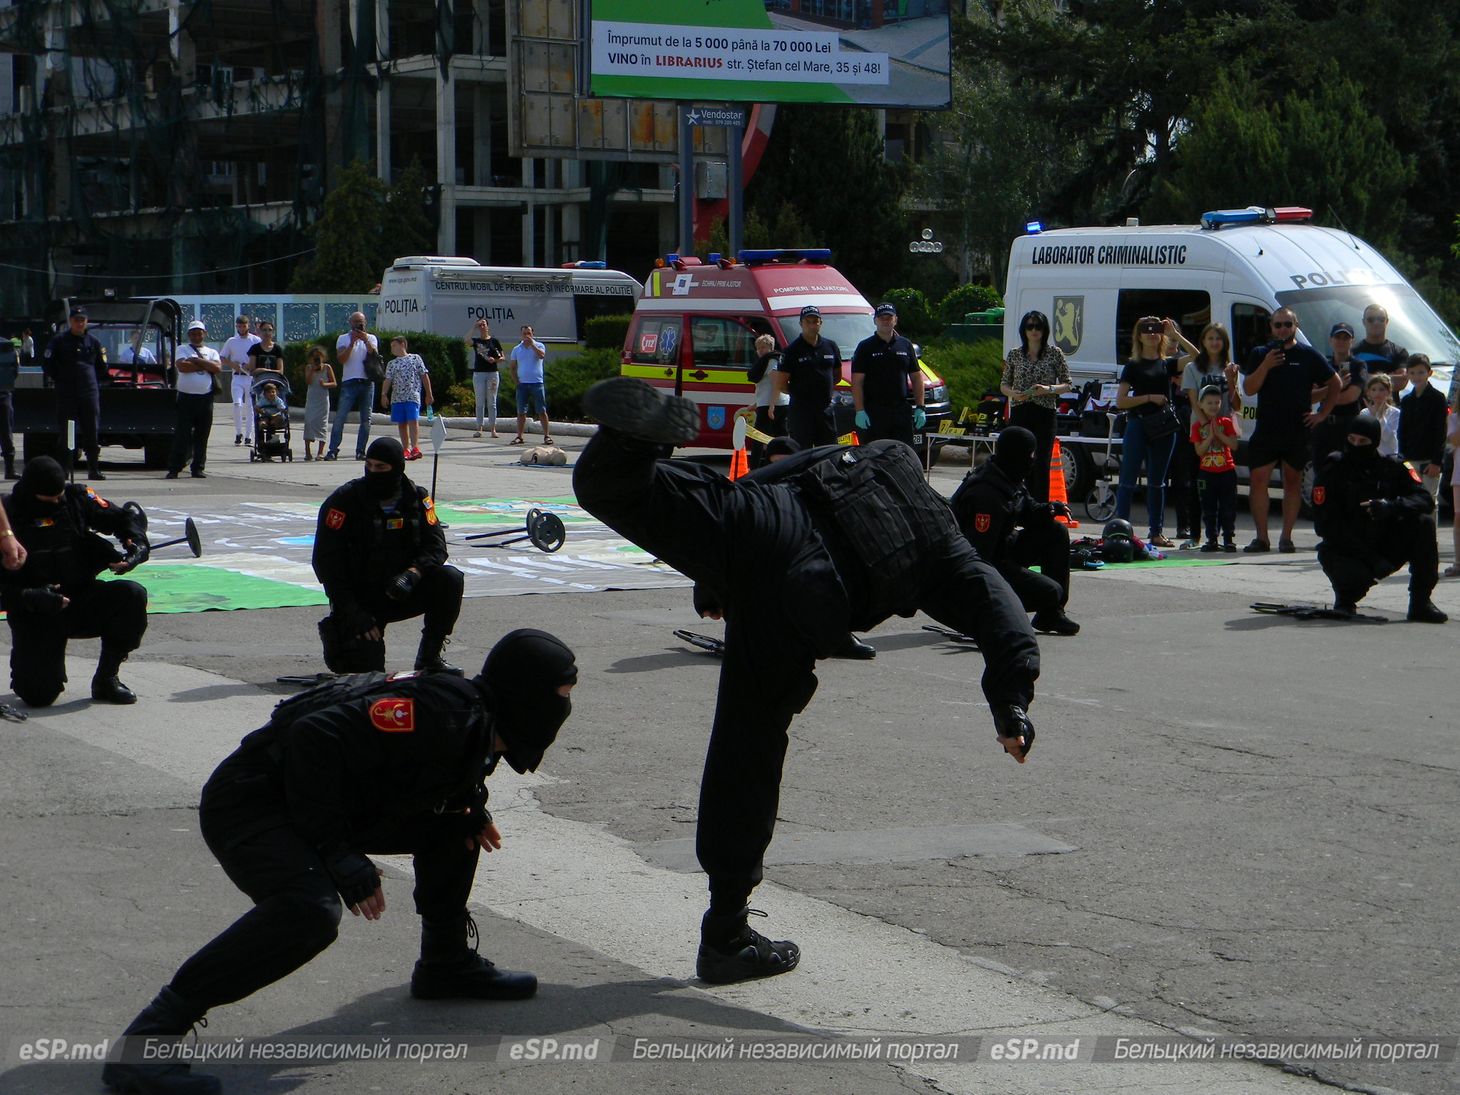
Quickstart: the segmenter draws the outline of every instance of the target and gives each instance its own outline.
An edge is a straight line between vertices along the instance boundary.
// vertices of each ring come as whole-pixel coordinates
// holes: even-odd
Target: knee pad
[[[384,639],[369,640],[357,635],[341,635],[332,615],[319,621],[318,628],[322,644],[324,661],[330,671],[339,674],[363,672],[379,672],[385,670],[386,650]]]
[[[292,934],[301,942],[313,948],[316,953],[331,945],[338,936],[338,927],[342,917],[342,904],[337,894],[331,891],[327,893],[292,892],[281,894],[273,899],[297,927]]]
[[[42,685],[38,685],[33,682],[23,686],[16,686],[12,681],[12,688],[16,694],[29,708],[43,708],[52,705],[64,689],[64,685],[60,683],[52,684],[48,682]]]

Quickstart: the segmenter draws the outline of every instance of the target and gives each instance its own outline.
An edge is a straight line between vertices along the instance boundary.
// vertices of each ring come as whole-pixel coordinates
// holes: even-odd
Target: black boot
[[[1071,636],[1078,634],[1080,629],[1080,625],[1068,617],[1061,608],[1048,612],[1036,612],[1032,618],[1031,625],[1036,631]],[[1211,550],[1216,550],[1215,543],[1211,543]],[[1209,549],[1202,547],[1204,551]]]
[[[477,937],[476,924],[464,910],[459,916],[440,921],[422,921],[422,950],[411,979],[411,995],[418,999],[438,999],[459,998],[493,1000],[517,1000],[530,998],[537,990],[537,977],[529,972],[501,970],[468,945],[468,939]]]
[[[1448,621],[1448,616],[1434,604],[1428,595],[1412,595],[1406,619],[1410,622],[1418,622],[1436,624],[1442,624]]]
[[[697,438],[700,428],[700,416],[696,404],[688,399],[664,394],[643,381],[626,377],[615,377],[597,382],[583,396],[583,410],[600,424],[642,441],[671,445],[685,445]]]
[[[737,912],[724,914],[707,911],[702,920],[701,941],[698,950],[696,968],[697,975],[706,982],[724,984],[779,975],[795,969],[799,962],[800,949],[792,940],[772,941],[749,927],[747,918],[751,914],[765,916],[760,911],[746,908]]]
[[[95,481],[101,481],[106,479],[106,476],[101,472],[100,468],[99,453],[90,453],[88,456],[88,480]]]
[[[216,1077],[192,1073],[188,1065],[179,1063],[162,1064],[110,1062],[102,1070],[102,1082],[112,1090],[139,1095],[219,1095],[223,1087]],[[202,1015],[171,989],[165,987],[124,1031],[124,1036],[179,1036],[187,1033],[194,1023],[202,1021]],[[142,1056],[140,1051],[127,1056]]]
[[[442,657],[443,648],[450,640],[445,637],[433,637],[423,633],[414,665],[415,670],[421,671],[450,673],[459,676],[463,675],[462,669],[445,661]]]
[[[91,694],[94,701],[123,705],[137,703],[137,697],[129,688],[118,679],[119,668],[127,655],[108,650],[104,645],[91,685]]]
[[[837,649],[834,656],[841,659],[860,660],[870,660],[876,657],[877,651],[875,647],[859,640],[853,635],[849,634],[845,642]]]
[[[14,453],[4,454],[4,471],[5,479],[10,480],[17,480],[19,477],[15,465],[15,457]]]

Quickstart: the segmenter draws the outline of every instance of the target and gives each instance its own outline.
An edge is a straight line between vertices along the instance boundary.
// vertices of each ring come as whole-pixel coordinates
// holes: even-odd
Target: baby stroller
[[[281,372],[270,370],[258,370],[253,375],[250,389],[255,405],[254,412],[255,424],[253,448],[249,452],[250,461],[267,461],[276,456],[292,463],[290,418],[287,409],[291,388]],[[284,404],[284,411],[258,407],[258,402],[264,397],[264,388],[269,385],[275,386],[280,402]]]

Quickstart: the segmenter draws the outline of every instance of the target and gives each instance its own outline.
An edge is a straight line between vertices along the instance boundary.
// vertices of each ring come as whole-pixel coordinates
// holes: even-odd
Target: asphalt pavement
[[[980,655],[898,618],[872,632],[876,661],[821,663],[819,695],[795,722],[758,928],[802,943],[802,968],[780,979],[716,989],[694,980],[692,957],[705,888],[689,850],[717,671],[716,659],[673,638],[673,628],[719,634],[691,613],[687,585],[529,593],[484,581],[466,602],[449,657],[471,667],[512,626],[541,626],[567,639],[582,667],[571,720],[537,775],[496,774],[492,800],[507,846],[483,860],[472,901],[487,956],[541,977],[539,996],[522,1004],[419,1004],[405,991],[418,945],[408,861],[386,857],[388,914],[376,925],[346,917],[337,943],[296,975],[213,1015],[199,1039],[229,1092],[809,1091],[1080,1092],[1457,1091],[1456,1025],[1460,736],[1447,710],[1454,628],[1404,624],[1405,577],[1390,578],[1365,603],[1388,624],[1303,623],[1250,611],[1252,600],[1326,601],[1311,529],[1299,528],[1299,554],[1077,574],[1070,608],[1082,634],[1044,640],[1035,750],[1024,767],[999,752],[978,686]],[[0,727],[0,862],[5,914],[0,940],[0,1092],[99,1091],[96,1063],[48,1059],[104,1049],[185,957],[247,908],[197,835],[197,792],[210,769],[290,691],[276,677],[321,669],[315,625],[323,609],[306,607],[153,615],[145,642],[122,676],[143,698],[135,708],[98,708],[85,699],[96,643],[73,642],[69,689],[55,708]],[[352,462],[251,465],[231,445],[215,446],[207,480],[165,482],[116,450],[103,493],[151,507],[241,515],[265,501],[303,507],[358,470]],[[439,499],[562,497],[567,475],[515,464],[520,449],[454,431],[440,463]],[[417,634],[408,622],[389,629],[390,663],[408,668]],[[965,469],[952,456],[932,474],[946,495]],[[1442,609],[1460,614],[1460,582],[1435,595]],[[559,436],[574,459],[583,439]]]

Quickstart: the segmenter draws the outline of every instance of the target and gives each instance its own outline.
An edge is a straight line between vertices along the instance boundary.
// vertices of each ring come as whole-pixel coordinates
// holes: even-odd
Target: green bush
[[[893,304],[898,311],[897,332],[916,342],[926,341],[937,337],[941,330],[941,323],[931,314],[926,297],[921,290],[910,288],[894,288],[887,291],[881,299]]]
[[[944,325],[963,323],[966,313],[986,310],[1003,306],[1002,296],[991,286],[987,285],[966,284],[957,286],[944,296],[937,306],[937,316]]]
[[[632,318],[631,314],[596,316],[588,319],[585,324],[585,344],[588,349],[606,349],[621,350],[625,343],[630,322]]]
[[[551,347],[546,361],[545,386],[550,419],[560,421],[583,421],[582,396],[591,385],[599,380],[619,375],[620,365],[620,349],[596,349],[562,353],[559,357]],[[513,417],[516,413],[516,393],[509,369],[503,369],[499,394],[499,416]]]
[[[990,340],[970,342],[954,340],[938,340],[920,347],[922,360],[948,384],[951,414],[956,419],[964,408],[975,408],[986,392],[998,390],[1003,367],[1003,358],[1000,341]]]

